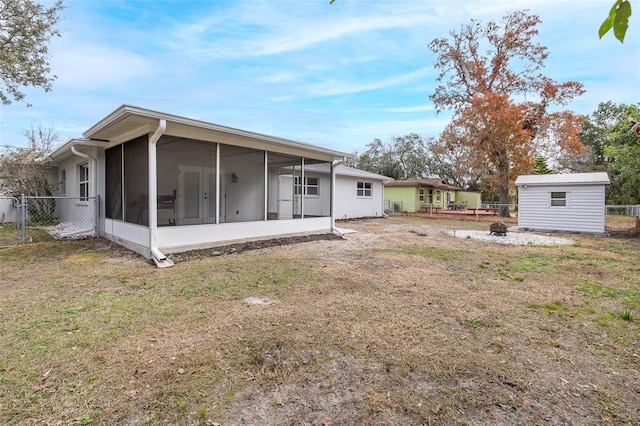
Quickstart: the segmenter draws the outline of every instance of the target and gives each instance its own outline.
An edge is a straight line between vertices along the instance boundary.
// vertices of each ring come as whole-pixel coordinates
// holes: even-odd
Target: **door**
[[[294,183],[293,175],[278,175],[278,219],[293,219]]]
[[[215,168],[210,168],[195,166],[188,166],[180,165],[179,170],[178,207],[178,225],[200,224],[207,223],[216,223],[216,183],[217,177]],[[224,212],[224,200],[220,199],[221,206],[220,213]],[[220,192],[224,195],[224,189]],[[221,223],[224,219],[221,215]]]

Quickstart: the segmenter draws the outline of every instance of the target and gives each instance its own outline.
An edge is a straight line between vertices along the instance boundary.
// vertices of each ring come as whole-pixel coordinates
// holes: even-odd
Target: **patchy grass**
[[[574,236],[579,244],[569,247],[507,247],[444,235],[446,229],[478,226],[473,222],[403,217],[345,222],[341,227],[356,229],[342,241],[314,241],[217,257],[184,258],[172,268],[158,270],[138,257],[103,240],[40,242],[0,250],[0,337],[0,424],[130,425],[259,424],[634,424],[640,422],[639,354],[640,328],[639,239]],[[250,306],[242,301],[249,296],[272,298],[272,305]]]

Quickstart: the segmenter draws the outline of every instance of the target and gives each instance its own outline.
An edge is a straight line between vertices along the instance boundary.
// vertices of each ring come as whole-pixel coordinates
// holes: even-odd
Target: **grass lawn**
[[[52,241],[41,235],[35,243],[0,249],[0,424],[101,425],[241,425],[442,424],[446,425],[527,424],[640,425],[640,238],[563,235],[577,243],[561,247],[504,246],[445,235],[446,229],[488,229],[487,223],[423,217],[397,217],[342,222],[337,226],[359,231],[337,241],[316,241],[213,257],[176,257],[176,266],[159,270],[133,254],[104,240]],[[271,305],[247,305],[247,297],[271,298]]]

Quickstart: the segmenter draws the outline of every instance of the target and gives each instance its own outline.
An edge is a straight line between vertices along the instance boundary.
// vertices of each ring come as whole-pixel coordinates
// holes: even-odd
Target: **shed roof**
[[[515,186],[532,185],[559,185],[570,184],[574,185],[595,184],[609,184],[610,182],[607,172],[593,172],[591,173],[552,174],[540,175],[522,175],[517,178],[515,182]]]
[[[463,191],[463,189],[452,185],[447,184],[440,178],[425,178],[421,179],[415,179],[397,180],[385,182],[385,187],[431,187],[439,189],[449,190],[456,191]]]
[[[347,166],[343,164],[339,164],[341,165],[336,166],[336,174],[339,175],[357,177],[365,179],[380,180],[384,181],[393,180],[393,178],[378,174]],[[332,170],[330,164],[326,163],[319,163],[317,164],[313,164],[305,165],[305,169],[308,171],[314,171],[324,173],[328,173]]]

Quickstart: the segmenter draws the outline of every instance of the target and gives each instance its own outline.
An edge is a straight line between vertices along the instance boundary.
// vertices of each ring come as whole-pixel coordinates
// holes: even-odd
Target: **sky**
[[[526,9],[542,18],[535,41],[547,47],[549,55],[543,73],[556,81],[578,81],[585,85],[586,93],[565,107],[585,116],[595,111],[600,102],[640,103],[640,0],[630,2],[637,10],[632,16],[624,45],[609,33],[599,40],[598,29],[615,0],[338,0],[330,6],[329,0],[217,0],[185,1],[65,0],[64,20],[59,25],[63,35],[53,40],[50,48],[52,73],[57,76],[51,92],[28,87],[26,101],[0,106],[0,144],[25,146],[24,130],[33,127],[54,128],[62,143],[81,134],[123,104],[317,145],[347,153],[362,153],[375,138],[388,142],[394,137],[415,133],[425,137],[437,137],[452,117],[447,111],[437,115],[429,98],[437,84],[438,70],[434,69],[435,55],[427,48],[432,39],[446,37],[474,19],[482,22],[499,21],[506,12]]]

